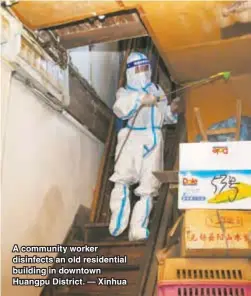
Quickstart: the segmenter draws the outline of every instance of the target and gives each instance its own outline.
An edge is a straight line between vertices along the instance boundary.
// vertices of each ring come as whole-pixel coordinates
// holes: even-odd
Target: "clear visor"
[[[135,73],[137,74],[138,73],[145,72],[149,71],[149,65],[147,64],[145,65],[140,65],[135,67]]]

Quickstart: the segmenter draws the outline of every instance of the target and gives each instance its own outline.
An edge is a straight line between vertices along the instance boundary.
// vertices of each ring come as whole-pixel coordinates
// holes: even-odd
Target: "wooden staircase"
[[[84,246],[87,244],[90,246],[98,247],[97,252],[91,253],[76,253],[75,256],[88,257],[104,256],[107,257],[127,256],[127,264],[108,264],[110,263],[102,264],[68,264],[60,265],[70,268],[79,268],[83,267],[97,270],[101,269],[102,274],[92,275],[81,275],[80,278],[83,278],[86,283],[84,286],[74,286],[66,288],[57,287],[57,288],[52,295],[59,295],[64,296],[69,295],[109,295],[113,296],[120,295],[133,295],[136,288],[139,271],[142,258],[146,249],[146,243],[142,242],[129,242],[126,236],[122,237],[118,240],[112,239],[108,232],[108,225],[103,223],[98,223],[94,224],[86,225],[86,231],[88,234],[88,242],[72,242],[71,245]],[[127,285],[121,286],[108,286],[98,285],[99,281],[96,278],[119,279],[124,279],[127,281]]]
[[[75,255],[83,257],[89,257],[104,256],[108,257],[121,256],[127,256],[127,264],[95,264],[82,263],[60,264],[58,268],[62,267],[71,268],[92,268],[101,269],[102,274],[71,275],[67,275],[68,278],[83,278],[86,284],[78,286],[47,286],[40,296],[72,296],[74,295],[93,296],[103,295],[112,296],[128,295],[133,296],[155,296],[156,284],[157,266],[155,254],[159,249],[163,248],[166,241],[166,234],[176,218],[177,207],[176,198],[169,189],[169,185],[165,184],[161,187],[159,198],[155,201],[149,223],[150,235],[147,241],[133,242],[128,242],[128,229],[121,236],[114,238],[109,234],[108,229],[110,215],[109,210],[109,201],[112,184],[108,179],[113,170],[113,166],[116,138],[114,133],[109,148],[110,152],[105,163],[99,195],[99,199],[97,205],[93,223],[89,223],[84,226],[82,233],[76,241],[76,237],[71,238],[66,244],[70,246],[85,246],[85,245],[98,247],[97,252],[91,253],[76,253]],[[181,137],[184,139],[185,123],[183,116],[177,126],[165,127],[163,131],[165,142],[165,151],[164,153],[165,169],[169,170],[173,168],[175,163],[178,147]],[[128,285],[107,286],[97,285],[97,278],[104,278],[125,279]],[[66,254],[66,257],[72,256],[75,254]],[[58,277],[64,278],[63,274]]]

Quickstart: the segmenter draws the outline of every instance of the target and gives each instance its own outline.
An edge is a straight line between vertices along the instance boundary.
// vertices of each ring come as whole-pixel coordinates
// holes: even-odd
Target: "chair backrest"
[[[225,134],[234,133],[235,135],[235,141],[241,140],[240,139],[241,117],[242,109],[242,103],[240,99],[237,99],[236,106],[236,127],[234,128],[224,128],[213,130],[206,130],[204,127],[204,125],[201,117],[200,110],[198,107],[194,108],[195,115],[200,133],[202,137],[203,141],[208,141],[208,136],[214,135],[218,135]]]

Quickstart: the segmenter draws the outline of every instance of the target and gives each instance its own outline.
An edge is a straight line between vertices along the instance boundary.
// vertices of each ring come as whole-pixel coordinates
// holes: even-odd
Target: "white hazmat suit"
[[[139,186],[134,190],[135,195],[140,197],[139,201],[135,204],[130,221],[129,236],[130,241],[145,239],[149,236],[148,224],[152,206],[153,197],[157,196],[161,184],[151,172],[156,171],[163,170],[163,142],[161,128],[163,124],[173,124],[177,122],[177,114],[172,113],[165,97],[155,105],[145,106],[139,111],[133,126],[132,123],[137,111],[144,102],[144,95],[151,94],[157,97],[165,96],[162,89],[151,82],[151,70],[149,61],[146,56],[141,53],[131,53],[128,58],[126,75],[127,77],[127,86],[118,90],[116,96],[116,100],[112,110],[120,119],[127,120],[127,126],[119,131],[117,141],[116,154],[115,159],[121,148],[130,129],[132,129],[130,135],[125,144],[118,160],[115,166],[114,172],[110,179],[115,184],[111,194],[110,204],[111,216],[109,230],[112,236],[118,236],[125,230],[128,224],[131,210],[129,195],[129,186],[133,184],[139,183]],[[142,72],[138,71],[139,67],[147,66],[148,70]]]

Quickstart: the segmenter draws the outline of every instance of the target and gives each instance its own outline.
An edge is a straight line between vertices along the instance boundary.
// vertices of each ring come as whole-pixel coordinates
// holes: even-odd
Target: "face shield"
[[[136,66],[135,69],[135,74],[144,72],[148,72],[150,67],[149,66],[147,63],[146,65]]]
[[[134,60],[127,63],[127,81],[128,85],[132,87],[137,89],[141,89],[151,82],[151,68],[149,60],[144,56],[144,58],[140,59],[139,59],[137,55],[137,59]]]

